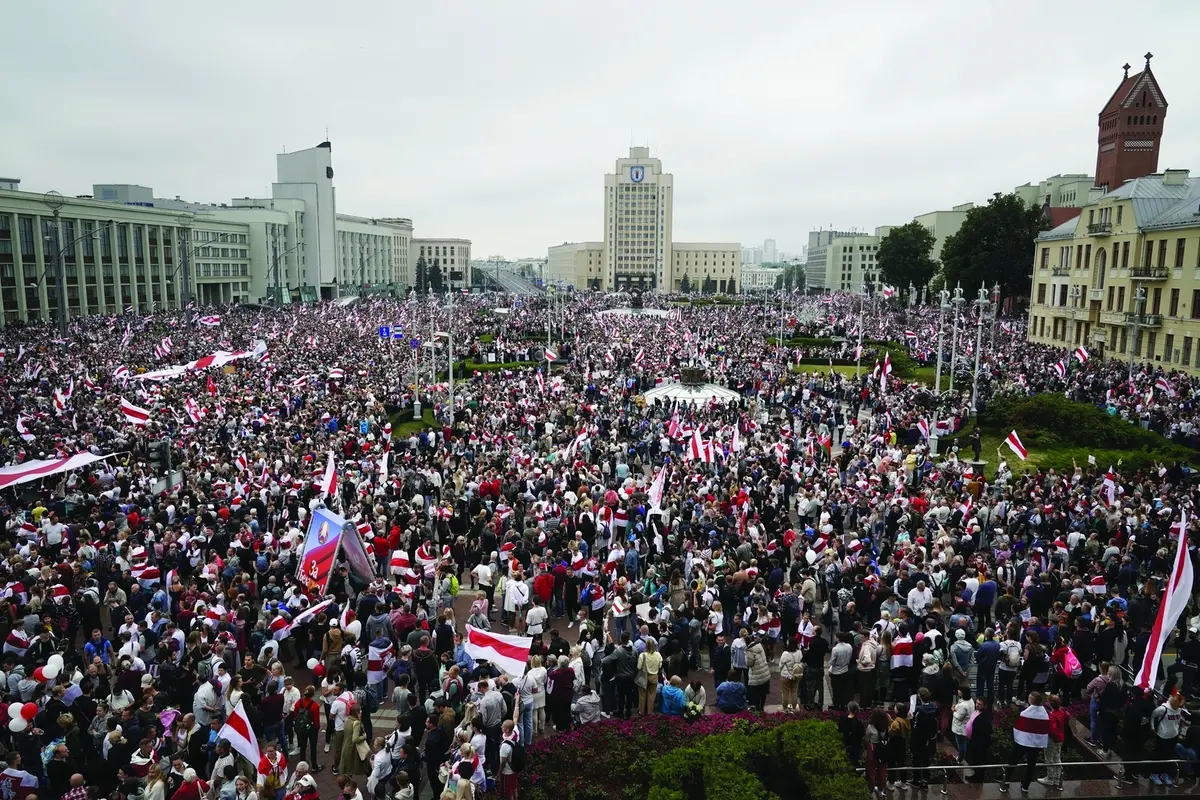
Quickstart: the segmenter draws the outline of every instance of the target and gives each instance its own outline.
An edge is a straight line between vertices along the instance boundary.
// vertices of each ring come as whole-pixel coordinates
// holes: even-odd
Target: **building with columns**
[[[194,295],[201,304],[250,299],[249,227],[243,223],[198,217],[173,210],[98,201],[89,196],[63,199],[56,218],[43,193],[0,190],[0,320],[7,323],[19,320],[54,320],[58,312],[55,254],[60,247],[65,276],[66,301],[69,316],[122,313],[128,307],[140,312],[180,306],[183,254],[188,253]]]
[[[456,290],[469,289],[471,285],[471,240],[456,238],[422,238],[411,240],[409,258],[414,274],[413,283],[415,284],[415,270],[418,262],[422,257],[428,266],[436,261],[442,275],[443,285],[446,289]]]

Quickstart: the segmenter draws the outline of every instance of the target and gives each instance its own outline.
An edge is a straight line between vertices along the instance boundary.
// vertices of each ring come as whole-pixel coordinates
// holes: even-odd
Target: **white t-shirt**
[[[513,752],[512,742],[506,739],[502,741],[500,752],[500,758],[503,765],[502,774],[509,775],[515,774],[510,764]]]
[[[472,571],[481,587],[487,587],[492,585],[492,572],[489,564],[478,564]]]
[[[548,618],[548,614],[543,606],[538,605],[530,608],[526,613],[527,633],[535,635],[543,633],[544,624]]]
[[[333,727],[334,731],[344,731],[346,721],[348,714],[348,708],[344,700],[339,697],[333,701],[330,707],[330,715],[333,721]]]

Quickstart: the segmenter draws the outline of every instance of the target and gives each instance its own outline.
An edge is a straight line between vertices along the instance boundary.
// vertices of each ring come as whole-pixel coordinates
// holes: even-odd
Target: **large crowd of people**
[[[964,315],[945,342],[947,393],[888,374],[872,341],[901,342],[917,361],[935,360],[939,310],[843,296],[774,295],[761,303],[688,304],[668,296],[646,297],[669,315],[607,314],[623,297],[585,292],[556,302],[487,294],[277,308],[218,308],[72,320],[65,338],[49,327],[11,325],[0,332],[0,461],[11,466],[87,453],[100,458],[82,467],[3,486],[0,634],[3,638],[0,797],[288,800],[514,796],[533,740],[610,716],[675,715],[835,707],[848,750],[881,796],[900,783],[922,784],[940,739],[967,765],[991,762],[994,709],[1019,709],[1008,755],[1026,791],[1043,750],[1047,785],[1058,785],[1070,706],[1087,703],[1092,745],[1132,761],[1125,778],[1169,785],[1196,765],[1200,727],[1187,726],[1186,699],[1200,688],[1200,642],[1194,602],[1173,633],[1166,666],[1147,689],[1133,686],[1183,527],[1190,531],[1195,491],[1185,463],[1132,473],[1079,464],[1071,471],[1026,471],[1002,458],[983,472],[970,423],[976,321]],[[1026,343],[1020,317],[1000,317],[981,338],[979,404],[1005,394],[1061,393],[1195,447],[1198,390],[1190,376]],[[339,555],[320,590],[296,569],[312,513],[323,506],[352,522],[367,551],[369,574]],[[691,364],[739,396],[735,402],[647,402],[646,392]],[[481,657],[468,630],[531,637],[524,667]],[[862,359],[861,377],[809,363],[810,358]],[[251,765],[229,733],[243,730],[262,755]],[[808,349],[778,346],[780,323]],[[450,384],[447,340],[459,361]]]

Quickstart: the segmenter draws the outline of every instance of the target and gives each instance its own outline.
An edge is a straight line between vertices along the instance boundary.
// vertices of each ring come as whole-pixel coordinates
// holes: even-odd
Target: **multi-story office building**
[[[604,242],[575,242],[549,247],[545,267],[544,278],[547,284],[556,284],[561,280],[565,285],[580,289],[602,289],[606,287],[604,253]]]
[[[617,159],[615,172],[605,176],[604,237],[607,279],[606,288],[625,290],[636,288],[646,290],[669,285],[672,258],[673,175],[662,171],[661,160],[650,157],[649,147],[630,147],[628,158]]]
[[[877,287],[880,281],[877,258],[880,241],[891,230],[893,226],[882,226],[875,229],[874,234],[824,231],[810,233],[808,260],[804,268],[807,288],[859,292],[866,285]]]
[[[142,312],[180,306],[183,256],[188,255],[193,295],[202,305],[250,299],[249,227],[245,224],[164,209],[104,202],[87,197],[63,198],[35,193],[0,190],[0,320],[54,320],[58,313],[56,253],[61,253],[68,315],[117,314],[129,308]],[[52,207],[59,204],[57,219]]]
[[[436,261],[441,272],[444,286],[448,289],[460,290],[471,286],[471,241],[466,239],[450,238],[438,238],[434,239],[415,239],[411,240],[409,259],[414,269],[422,257],[430,268]]]
[[[761,265],[742,264],[740,271],[740,292],[749,293],[773,290],[779,277],[783,275],[784,269],[778,266],[772,267]]]
[[[376,219],[339,214],[336,220],[338,279],[339,293],[403,293],[413,282],[409,262],[413,229],[412,221],[404,218]]]
[[[672,245],[673,264],[670,274],[669,291],[680,291],[686,275],[691,292],[705,291],[723,293],[737,293],[740,280],[740,265],[741,248],[740,243],[704,243],[676,242]]]

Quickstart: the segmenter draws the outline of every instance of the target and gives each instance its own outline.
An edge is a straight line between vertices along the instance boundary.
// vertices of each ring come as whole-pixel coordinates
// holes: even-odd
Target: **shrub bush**
[[[846,765],[823,773],[813,766],[805,780],[813,796],[826,800],[866,800],[866,784],[850,771],[835,725],[819,723],[835,720],[837,715],[829,711],[794,714],[705,715],[691,723],[656,715],[628,720],[605,720],[532,744],[527,765],[521,777],[521,796],[529,800],[641,800],[650,797],[660,800],[688,800],[692,797],[771,798],[778,795],[771,775],[764,775],[756,765],[781,766],[786,753],[790,762],[798,765],[812,753],[817,761]],[[731,785],[733,793],[717,793],[718,787]],[[794,782],[782,796],[794,796]]]
[[[1195,460],[1196,452],[1167,440],[1158,434],[1109,414],[1096,406],[1067,399],[1060,394],[1040,394],[1032,397],[1018,396],[1002,397],[989,404],[980,416],[980,428],[1001,437],[1016,429],[1029,450],[1053,453],[1053,459],[1038,462],[1046,466],[1069,468],[1072,458],[1081,465],[1087,464],[1087,455],[1094,455],[1100,468],[1123,459],[1125,471],[1151,467],[1155,461]]]

